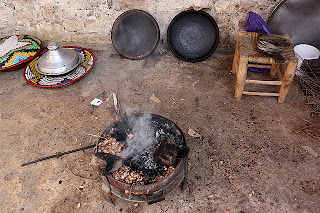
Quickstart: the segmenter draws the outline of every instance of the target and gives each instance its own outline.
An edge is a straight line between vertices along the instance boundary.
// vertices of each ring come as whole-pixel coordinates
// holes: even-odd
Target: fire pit
[[[144,113],[139,113],[127,119],[112,123],[103,133],[98,142],[96,156],[104,160],[107,164],[103,173],[102,178],[104,184],[108,186],[111,194],[126,200],[138,202],[147,202],[150,204],[163,200],[167,194],[180,184],[185,182],[187,170],[187,158],[189,149],[186,145],[185,139],[182,132],[175,123],[159,115]]]

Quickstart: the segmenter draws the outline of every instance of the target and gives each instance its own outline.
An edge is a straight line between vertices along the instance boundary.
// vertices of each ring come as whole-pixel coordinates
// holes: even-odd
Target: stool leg
[[[272,76],[276,76],[275,75],[279,69],[279,64],[277,63],[275,63],[271,65],[270,75]]]
[[[239,46],[238,48],[239,42],[239,34],[237,40],[236,45],[235,52],[234,56],[232,69],[232,73],[235,74],[237,73],[237,71],[239,60]]]
[[[290,61],[286,67],[284,71],[284,73],[281,86],[280,88],[278,100],[279,103],[283,103],[285,100],[287,96],[292,82],[295,75],[296,68],[297,66],[297,62],[295,61]]]
[[[247,57],[241,57],[240,55],[239,59],[238,68],[237,66],[236,80],[235,97],[236,100],[240,100],[241,99],[245,84],[246,77],[247,77],[248,59]]]
[[[232,69],[232,73],[235,74],[237,73],[237,69],[239,57],[238,54],[239,56],[238,52],[237,48],[236,48],[234,56]]]

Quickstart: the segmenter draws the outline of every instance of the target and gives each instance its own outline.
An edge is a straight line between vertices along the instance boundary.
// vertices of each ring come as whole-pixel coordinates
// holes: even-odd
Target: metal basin
[[[39,59],[36,64],[36,70],[40,73],[46,75],[61,75],[69,72],[75,68],[80,64],[81,60],[79,53],[71,49],[64,48],[60,48],[54,43],[52,43],[48,45],[48,51],[42,55]]]
[[[212,55],[218,44],[219,38],[219,29],[215,21],[212,16],[205,12],[201,10],[198,11],[194,10],[188,10],[180,13],[172,20],[168,28],[167,33],[167,37],[168,45],[170,49],[174,54],[178,58],[185,61],[192,62],[197,62],[202,61]]]
[[[116,50],[120,55],[129,59],[142,59],[150,55],[156,48],[159,42],[160,38],[160,34],[159,27],[155,19],[148,13],[144,11],[133,9],[125,12],[118,17],[114,23],[111,34],[112,43]]]

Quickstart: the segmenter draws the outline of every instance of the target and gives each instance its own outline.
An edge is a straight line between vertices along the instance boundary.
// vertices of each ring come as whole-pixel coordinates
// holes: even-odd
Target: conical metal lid
[[[63,48],[59,48],[56,43],[50,43],[47,48],[48,48],[48,51],[41,56],[38,60],[36,64],[36,69],[39,73],[47,75],[59,75],[64,74],[72,70],[78,66],[81,60],[80,55],[75,51],[71,49]]]

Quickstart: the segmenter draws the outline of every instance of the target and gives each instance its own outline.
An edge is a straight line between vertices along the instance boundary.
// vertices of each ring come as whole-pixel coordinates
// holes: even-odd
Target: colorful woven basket
[[[36,64],[38,60],[47,50],[40,53],[40,55],[32,60],[24,69],[24,77],[27,82],[28,83],[33,86],[49,88],[59,87],[63,86],[68,85],[84,77],[92,68],[96,60],[93,53],[85,48],[69,46],[68,46],[62,48],[69,48],[74,50],[80,53],[80,56],[82,61],[78,67],[69,72],[65,74],[56,76],[46,75],[40,74],[36,69]]]
[[[0,71],[9,71],[21,68],[20,66],[37,56],[41,49],[41,41],[37,38],[32,36],[26,35],[13,35],[11,36],[7,36],[0,39]]]

